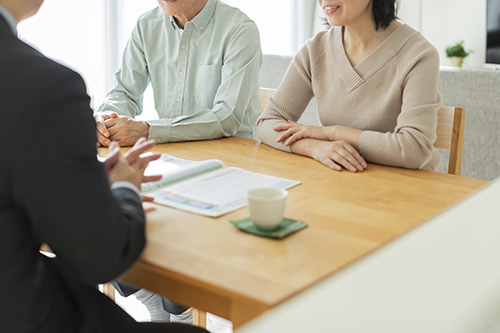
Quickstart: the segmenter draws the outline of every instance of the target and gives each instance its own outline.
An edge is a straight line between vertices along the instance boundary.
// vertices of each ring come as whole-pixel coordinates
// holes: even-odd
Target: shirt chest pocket
[[[220,65],[199,65],[197,69],[195,81],[195,89],[196,99],[200,106],[204,108],[211,108],[213,107],[215,95],[221,83],[221,70],[222,70]]]

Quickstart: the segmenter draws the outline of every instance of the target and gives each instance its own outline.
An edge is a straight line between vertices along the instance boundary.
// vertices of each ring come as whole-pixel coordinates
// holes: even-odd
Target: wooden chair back
[[[262,112],[267,104],[268,98],[272,96],[276,91],[276,89],[262,88],[260,88],[260,94],[261,108],[261,112]]]
[[[461,171],[462,155],[463,149],[465,112],[463,108],[455,107],[447,107],[443,106],[438,111],[437,138],[434,144],[434,148],[449,150],[450,152],[448,166],[448,173],[451,174],[460,175]]]

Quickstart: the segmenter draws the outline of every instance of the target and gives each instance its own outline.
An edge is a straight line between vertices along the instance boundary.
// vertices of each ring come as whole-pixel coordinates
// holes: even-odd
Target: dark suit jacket
[[[66,332],[101,332],[99,302],[108,300],[96,290],[96,284],[113,280],[134,262],[144,246],[144,214],[139,197],[129,189],[119,189],[111,192],[103,166],[96,159],[96,128],[83,80],[78,74],[47,58],[22,42],[13,33],[0,15],[0,261],[0,332]],[[47,243],[58,257],[51,260],[38,252],[42,243]]]

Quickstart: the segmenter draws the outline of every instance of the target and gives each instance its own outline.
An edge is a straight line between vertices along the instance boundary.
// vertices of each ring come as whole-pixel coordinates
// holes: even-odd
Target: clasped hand
[[[284,142],[284,146],[290,146],[295,143],[299,144],[291,150],[300,154],[309,156],[329,167],[334,170],[340,171],[343,167],[347,170],[354,172],[363,171],[367,166],[366,162],[356,149],[348,142],[339,137],[335,126],[329,126],[321,127],[304,125],[288,120],[286,124],[281,124],[273,128],[273,131],[282,132],[275,142]],[[299,143],[298,140],[311,139]]]
[[[112,141],[116,141],[120,146],[132,146],[140,138],[147,138],[149,134],[149,124],[143,121],[138,121],[126,116],[120,116],[114,112],[105,112],[99,114],[95,117],[97,129],[98,144],[101,146],[109,146]]]
[[[332,141],[331,136],[333,134],[329,133],[330,127],[323,127],[303,125],[293,121],[288,120],[286,124],[282,124],[275,127],[274,130],[279,132],[284,131],[278,138],[275,142],[281,142],[288,138],[284,144],[286,146],[290,146],[298,140],[305,138],[311,138],[319,140],[328,141]]]

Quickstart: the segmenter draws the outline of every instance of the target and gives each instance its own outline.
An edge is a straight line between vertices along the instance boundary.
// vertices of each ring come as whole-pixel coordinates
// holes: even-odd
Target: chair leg
[[[107,283],[103,285],[103,293],[108,296],[111,300],[115,301],[115,290],[111,283]]]
[[[200,309],[193,308],[193,325],[198,326],[204,328],[206,328],[207,322],[207,313],[204,311],[198,310]]]

